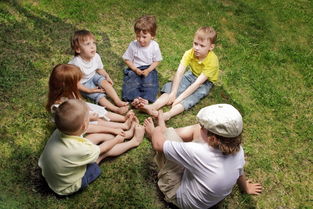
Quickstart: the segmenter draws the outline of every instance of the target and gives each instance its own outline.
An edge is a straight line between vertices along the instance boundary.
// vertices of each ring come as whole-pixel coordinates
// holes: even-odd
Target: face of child
[[[96,52],[96,43],[94,39],[90,37],[87,37],[83,42],[79,43],[79,47],[76,51],[84,60],[89,61],[95,56]]]
[[[150,33],[143,33],[141,30],[140,33],[136,33],[136,39],[139,43],[141,47],[147,47],[150,43],[150,42],[153,38]]]
[[[196,37],[195,36],[193,43],[193,47],[195,56],[199,59],[203,59],[208,55],[209,51],[213,50],[214,46],[214,44],[211,44],[210,41],[206,40],[202,40]]]

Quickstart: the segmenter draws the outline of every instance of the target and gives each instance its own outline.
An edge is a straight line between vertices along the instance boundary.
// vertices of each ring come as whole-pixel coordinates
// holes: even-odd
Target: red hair
[[[63,97],[69,99],[81,99],[81,96],[77,85],[83,76],[81,70],[77,66],[69,64],[57,64],[53,69],[50,76],[49,80],[49,84],[48,101],[46,105],[46,109],[50,112],[51,111],[51,107],[52,105],[57,103],[61,103],[62,96]]]

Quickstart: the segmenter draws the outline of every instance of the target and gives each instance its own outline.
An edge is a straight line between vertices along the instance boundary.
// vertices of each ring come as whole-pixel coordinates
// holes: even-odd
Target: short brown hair
[[[208,132],[207,134],[209,138],[208,143],[211,146],[216,149],[218,149],[225,155],[227,155],[234,154],[240,150],[240,146],[242,142],[242,139],[241,134],[238,136],[233,138],[229,138],[221,136],[220,136],[209,131]]]
[[[144,33],[150,33],[153,38],[156,34],[156,31],[157,27],[156,20],[155,16],[147,15],[145,16],[143,16],[137,19],[134,26],[134,30],[136,34],[141,32],[142,31]]]
[[[217,34],[215,30],[213,29],[215,28],[209,27],[201,27],[196,31],[195,36],[195,37],[199,38],[201,41],[203,40],[207,40],[211,43],[209,44],[215,44],[215,42],[217,38]]]
[[[86,30],[78,30],[76,31],[75,31],[73,36],[71,38],[71,48],[73,51],[75,56],[76,56],[80,55],[75,51],[79,48],[79,44],[86,40],[88,39],[86,38],[90,38],[95,40],[95,38],[94,36],[90,31]]]
[[[54,117],[56,126],[60,131],[66,134],[70,134],[75,132],[79,130],[81,128],[85,121],[87,116],[88,116],[88,109],[86,104],[84,101],[75,99],[71,99],[64,102],[56,109]]]

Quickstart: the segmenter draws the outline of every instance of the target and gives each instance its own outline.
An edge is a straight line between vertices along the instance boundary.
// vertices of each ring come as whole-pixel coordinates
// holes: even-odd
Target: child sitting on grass
[[[131,110],[125,116],[110,112],[105,110],[105,108],[91,103],[87,103],[89,109],[90,117],[90,125],[88,126],[87,133],[102,133],[98,137],[103,139],[103,134],[107,140],[114,138],[114,136],[119,134],[123,136],[127,139],[133,137],[134,127],[137,122],[137,118]],[[78,67],[74,65],[68,64],[59,64],[54,67],[51,73],[49,80],[49,86],[48,101],[46,106],[46,110],[51,111],[55,105],[56,106],[69,99],[81,99],[80,93],[78,89],[78,84],[82,77],[82,73]],[[103,116],[110,121],[104,120],[97,115],[93,109],[93,108],[97,107],[97,111],[102,108]]]
[[[103,142],[100,144],[94,143],[94,139],[92,134],[85,137],[82,136],[87,130],[89,122],[89,117],[88,108],[85,102],[81,100],[70,99],[62,103],[55,111],[55,121],[57,129],[53,133],[49,139],[40,157],[38,164],[42,170],[42,174],[51,189],[59,195],[69,195],[85,188],[100,175],[100,169],[98,165],[104,158],[111,156],[117,156],[132,148],[136,147],[142,142],[144,135],[144,130],[143,126],[137,124],[135,128],[135,135],[130,141],[124,142],[124,137],[117,135],[114,139]]]
[[[171,105],[170,111],[164,113],[164,119],[168,120],[172,117],[190,108],[196,104],[204,97],[208,95],[210,90],[213,86],[213,83],[217,81],[219,72],[219,64],[218,59],[213,50],[215,46],[215,41],[217,36],[215,30],[211,27],[201,27],[196,31],[193,42],[193,48],[185,52],[175,75],[173,82],[166,83],[160,91],[164,93],[152,104],[144,104],[144,101],[138,105],[140,109],[155,117],[159,114],[157,110],[166,105]],[[188,65],[191,69],[184,73]]]
[[[120,114],[124,114],[128,111],[129,107],[127,102],[123,102],[119,97],[113,87],[113,82],[110,77],[108,73],[103,69],[103,64],[99,55],[96,51],[96,43],[94,35],[90,32],[86,30],[79,30],[74,33],[71,42],[71,46],[75,56],[72,59],[68,64],[73,64],[79,67],[83,74],[83,76],[78,86],[79,90],[81,91],[83,96],[88,98],[112,111]],[[106,99],[106,94],[114,101],[115,105]]]
[[[156,35],[157,24],[156,26],[156,18],[153,16],[142,16],[136,20],[134,27],[134,31],[136,35],[136,40],[132,41],[129,45],[126,51],[123,56],[123,60],[124,60],[128,67],[128,68],[124,70],[124,79],[122,93],[122,97],[124,101],[129,101],[137,109],[139,103],[147,104],[155,101],[159,90],[158,75],[156,68],[159,64],[162,59],[162,57],[159,46],[157,42],[153,40]]]

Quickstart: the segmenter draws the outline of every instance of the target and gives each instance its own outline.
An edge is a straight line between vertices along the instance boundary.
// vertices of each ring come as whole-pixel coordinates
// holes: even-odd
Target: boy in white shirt
[[[90,32],[86,30],[79,30],[74,32],[71,42],[71,46],[73,51],[75,55],[69,63],[69,64],[73,64],[79,67],[83,74],[83,77],[79,83],[78,87],[84,97],[88,97],[95,102],[114,112],[121,114],[125,114],[129,108],[127,102],[123,102],[119,97],[113,87],[113,82],[109,75],[103,68],[103,64],[99,55],[96,51],[96,43],[94,35]],[[115,105],[106,99],[106,94],[114,101]]]
[[[139,104],[148,104],[149,102],[153,103],[156,99],[159,90],[158,75],[156,68],[159,64],[162,59],[162,57],[159,46],[157,42],[153,40],[156,35],[156,28],[157,30],[156,20],[154,16],[142,16],[136,20],[134,27],[134,31],[136,35],[136,39],[130,43],[128,48],[122,57],[126,64],[127,64],[128,68],[124,70],[124,78],[122,94],[122,99],[125,101],[129,101],[137,109]]]
[[[156,158],[156,162],[159,169],[158,178],[158,186],[165,196],[165,200],[176,205],[180,208],[191,209],[209,208],[215,205],[231,193],[233,186],[237,183],[242,190],[249,194],[260,194],[262,191],[262,187],[259,183],[254,184],[247,180],[243,170],[244,162],[244,153],[241,144],[241,135],[243,127],[242,117],[238,110],[232,106],[227,104],[216,104],[201,109],[197,115],[198,124],[176,129],[170,128],[166,128],[162,112],[160,110],[158,115],[159,123],[159,127],[154,127],[152,117],[145,120],[146,133],[150,136],[153,148],[157,151]]]

